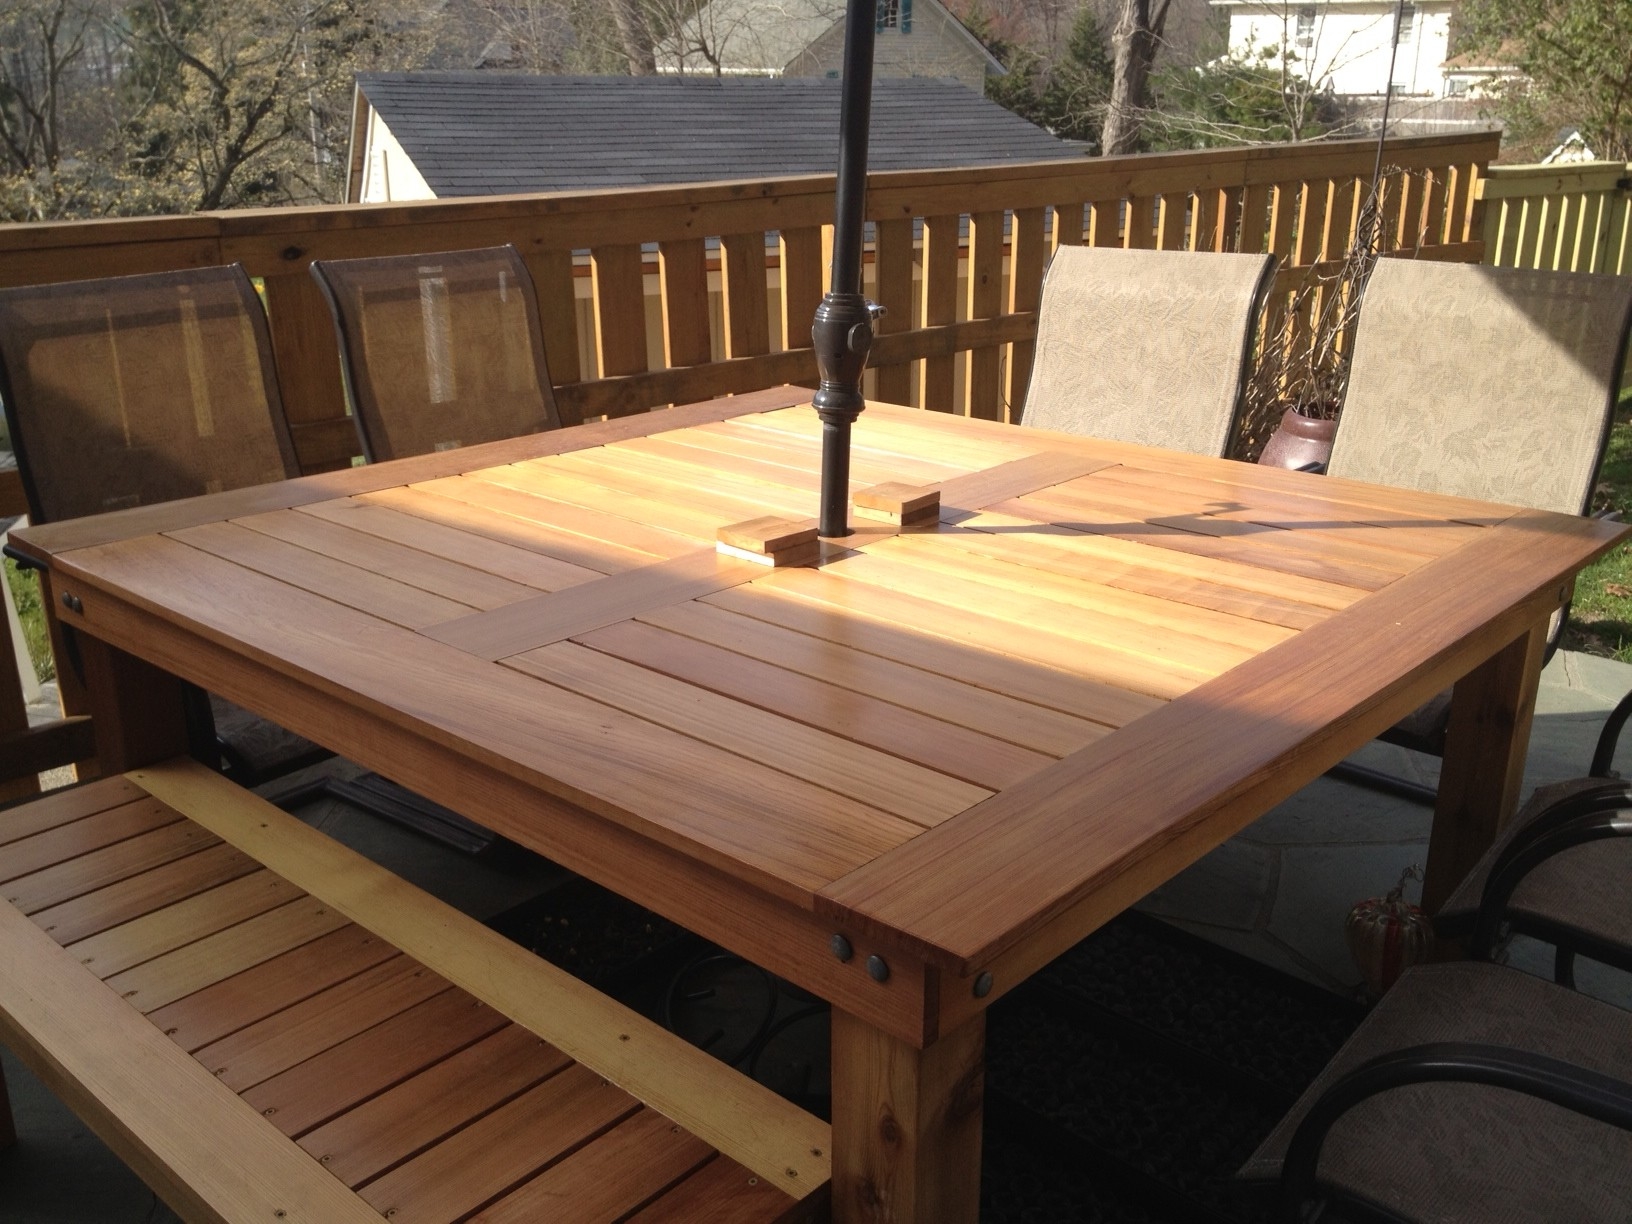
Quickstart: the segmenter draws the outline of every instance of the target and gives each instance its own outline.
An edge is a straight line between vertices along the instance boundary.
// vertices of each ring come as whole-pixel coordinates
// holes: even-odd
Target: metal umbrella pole
[[[837,174],[835,231],[830,286],[815,314],[812,337],[821,383],[812,401],[824,425],[819,533],[826,538],[851,534],[847,519],[851,426],[864,407],[861,384],[873,336],[872,322],[880,310],[862,296],[863,207],[865,195],[877,0],[848,0],[841,95],[839,164]]]

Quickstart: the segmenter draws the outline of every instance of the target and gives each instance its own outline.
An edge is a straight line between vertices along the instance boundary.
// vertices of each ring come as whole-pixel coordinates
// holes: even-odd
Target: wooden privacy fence
[[[174,217],[0,227],[0,286],[237,262],[264,282],[279,373],[302,466],[310,472],[348,463],[358,447],[346,410],[329,312],[306,270],[311,260],[448,250],[511,242],[521,250],[538,284],[551,372],[561,405],[588,416],[629,414],[660,405],[814,379],[808,326],[823,291],[833,208],[833,176],[379,205],[223,212]],[[1082,242],[1168,249],[1273,251],[1283,257],[1278,289],[1293,289],[1309,267],[1342,254],[1375,159],[1375,143],[1358,140],[872,175],[865,213],[874,226],[868,289],[889,311],[873,351],[873,393],[881,398],[995,419],[1017,418],[1029,375],[1042,271],[1055,245]],[[1475,183],[1499,146],[1495,133],[1389,141],[1383,160],[1399,181],[1389,207],[1438,257],[1477,260],[1482,250]]]
[[[1485,204],[1483,227],[1485,262],[1495,265],[1566,271],[1632,274],[1632,166],[1615,161],[1553,165],[1495,166],[1480,183],[1479,197]]]

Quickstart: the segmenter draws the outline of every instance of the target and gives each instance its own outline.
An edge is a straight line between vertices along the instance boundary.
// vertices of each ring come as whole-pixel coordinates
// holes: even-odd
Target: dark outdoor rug
[[[993,1006],[989,1014],[982,1217],[986,1224],[1249,1224],[1266,1218],[1262,1204],[1242,1198],[1229,1182],[1232,1174],[1353,1030],[1362,1015],[1358,1006],[1132,911],[1113,921]],[[494,927],[823,1116],[827,1111],[827,1015],[820,1002],[659,918],[579,879],[494,920]]]

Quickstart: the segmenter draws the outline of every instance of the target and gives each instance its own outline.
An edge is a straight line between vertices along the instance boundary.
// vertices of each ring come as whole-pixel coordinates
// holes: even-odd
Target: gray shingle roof
[[[479,72],[360,74],[357,85],[439,197],[741,179],[833,172],[837,165],[839,80],[822,78],[570,77]],[[881,78],[874,82],[869,162],[872,169],[914,169],[1081,157],[1073,147],[953,81],[922,78]]]

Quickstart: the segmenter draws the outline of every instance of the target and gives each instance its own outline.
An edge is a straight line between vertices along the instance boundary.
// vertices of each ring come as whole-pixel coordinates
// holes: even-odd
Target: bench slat
[[[10,906],[0,905],[0,1034],[42,1081],[96,1131],[106,1144],[188,1219],[236,1224],[250,1220],[279,1220],[284,1224],[379,1224],[380,1218],[145,1019],[79,966],[73,957]]]
[[[270,868],[675,1121],[785,1194],[799,1199],[826,1185],[831,1177],[830,1128],[748,1078],[728,1071],[715,1059],[476,922],[189,759],[129,772],[131,780]]]

